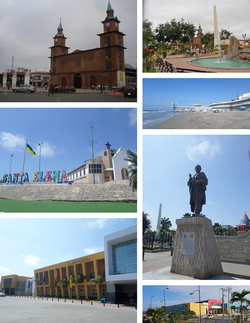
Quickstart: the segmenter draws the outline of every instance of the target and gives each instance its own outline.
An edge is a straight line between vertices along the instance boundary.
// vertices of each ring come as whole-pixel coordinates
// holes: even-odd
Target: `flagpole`
[[[28,141],[27,139],[26,139],[25,149],[24,156],[23,164],[22,173],[24,172],[25,156],[26,156],[27,140]]]

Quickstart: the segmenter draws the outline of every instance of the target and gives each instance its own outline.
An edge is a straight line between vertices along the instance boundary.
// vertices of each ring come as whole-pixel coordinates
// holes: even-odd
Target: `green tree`
[[[101,285],[103,282],[103,280],[101,276],[99,275],[94,278],[90,279],[89,284],[90,287],[92,282],[93,282],[97,284],[99,287],[100,285],[100,291],[101,297],[102,299],[102,290]]]
[[[163,306],[159,308],[158,307],[154,308],[151,308],[146,311],[146,313],[149,317],[153,317],[152,318],[150,322],[155,323],[162,323],[166,316],[165,309],[165,307]]]
[[[210,33],[208,32],[202,36],[201,39],[201,43],[205,45],[206,48],[210,48],[210,49],[214,47],[214,33]]]
[[[161,219],[161,228],[160,232],[164,233],[164,234],[170,231],[170,228],[172,225],[171,221],[169,220],[170,219],[165,217]]]
[[[145,233],[146,232],[151,229],[151,222],[149,218],[148,218],[149,216],[150,215],[144,212],[143,213],[143,237]]]
[[[188,22],[186,23],[182,17],[182,20],[179,22],[181,27],[182,33],[182,39],[181,37],[182,42],[186,43],[188,39],[188,41],[190,45],[190,49],[192,49],[192,42],[193,42],[196,30],[197,30],[193,23]]]
[[[152,43],[154,40],[154,34],[152,28],[152,23],[147,20],[144,20],[143,23],[143,48],[148,47],[150,43]]]
[[[195,312],[191,310],[186,310],[188,311],[180,311],[181,313],[181,318],[185,321],[186,321],[196,316],[196,313]]]
[[[133,191],[136,190],[137,190],[137,154],[131,151],[132,150],[127,150],[127,155],[128,157],[124,159],[130,163],[129,168],[128,174],[129,173],[130,186],[132,186]]]
[[[221,235],[222,231],[223,230],[221,225],[218,223],[214,223],[213,228],[215,234],[217,235]]]
[[[237,291],[232,292],[231,297],[231,303],[237,303],[241,304],[239,306],[241,318],[241,322],[243,322],[243,313],[248,309],[246,308],[250,305],[250,301],[246,296],[250,294],[250,291],[243,289],[242,292],[235,292]],[[246,307],[245,305],[246,303]]]
[[[219,32],[220,39],[223,40],[230,39],[230,36],[233,34],[228,31],[229,30],[224,29],[220,29],[222,30]]]
[[[182,218],[191,217],[191,214],[189,213],[185,213]]]

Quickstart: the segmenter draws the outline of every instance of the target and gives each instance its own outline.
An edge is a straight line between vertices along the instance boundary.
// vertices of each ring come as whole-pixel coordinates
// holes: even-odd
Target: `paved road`
[[[54,322],[66,323],[72,322],[77,323],[94,323],[98,322],[107,323],[137,323],[137,311],[133,308],[120,307],[119,308],[106,305],[105,307],[101,306],[103,304],[98,303],[98,305],[85,305],[60,302],[55,302],[45,300],[31,299],[10,297],[0,298],[0,323],[56,323]]]
[[[107,93],[103,95],[101,92],[95,92],[85,91],[87,92],[82,91],[74,93],[68,94],[70,93],[54,93],[53,97],[52,95],[48,96],[47,92],[38,90],[37,92],[31,93],[14,93],[9,90],[0,90],[0,102],[124,102],[128,103],[133,102],[137,102],[137,99],[132,97],[124,98],[123,94],[119,95],[110,95]]]
[[[176,274],[170,273],[170,269],[172,260],[171,253],[167,251],[162,252],[153,253],[149,252],[145,252],[143,264],[143,279],[148,280],[152,280],[169,279],[178,280],[183,279],[190,280],[194,279],[194,278],[183,275]],[[220,280],[225,280],[246,279],[250,279],[250,265],[246,264],[241,264],[222,262],[222,266],[224,275],[213,277],[213,279]]]

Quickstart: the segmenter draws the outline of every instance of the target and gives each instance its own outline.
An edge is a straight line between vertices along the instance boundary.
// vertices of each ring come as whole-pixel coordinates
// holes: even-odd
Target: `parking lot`
[[[2,297],[0,300],[0,323],[16,323],[20,322],[25,323],[53,323],[57,322],[64,323],[74,322],[79,323],[94,323],[98,322],[107,323],[137,323],[137,310],[133,307],[119,307],[107,304],[105,307],[101,303],[93,302],[93,305],[67,302],[63,302],[63,300],[57,301],[52,301],[52,299],[37,299],[13,297]]]

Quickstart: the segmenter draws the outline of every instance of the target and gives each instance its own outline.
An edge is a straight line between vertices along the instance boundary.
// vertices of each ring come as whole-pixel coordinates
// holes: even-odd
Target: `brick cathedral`
[[[51,77],[51,85],[66,85],[75,86],[76,88],[89,87],[100,85],[122,86],[125,85],[125,65],[124,54],[123,37],[125,34],[119,31],[119,25],[120,21],[114,15],[114,10],[113,10],[109,0],[105,18],[102,22],[103,26],[103,33],[99,34],[100,40],[100,48],[85,50],[76,50],[72,53],[68,53],[69,47],[66,47],[66,38],[64,35],[61,20],[57,30],[57,34],[53,37],[54,41],[54,45],[50,47],[51,51],[50,63]]]

